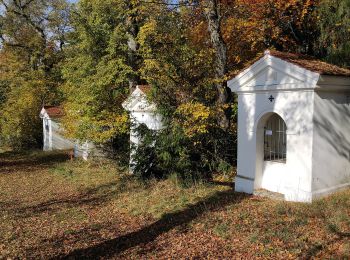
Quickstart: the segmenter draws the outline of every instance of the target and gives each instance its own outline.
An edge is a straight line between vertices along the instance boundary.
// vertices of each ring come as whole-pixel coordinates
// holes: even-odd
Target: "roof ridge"
[[[264,54],[272,56],[283,60],[299,66],[305,69],[324,75],[343,76],[350,77],[350,69],[338,66],[327,62],[310,55],[294,53],[275,51],[277,50],[265,50]]]

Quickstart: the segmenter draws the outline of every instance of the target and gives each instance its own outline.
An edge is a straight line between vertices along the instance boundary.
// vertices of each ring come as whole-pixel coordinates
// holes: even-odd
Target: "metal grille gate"
[[[264,161],[273,161],[285,163],[286,161],[286,145],[287,139],[286,132],[287,128],[285,123],[283,119],[277,114],[273,114],[267,121],[264,130]]]

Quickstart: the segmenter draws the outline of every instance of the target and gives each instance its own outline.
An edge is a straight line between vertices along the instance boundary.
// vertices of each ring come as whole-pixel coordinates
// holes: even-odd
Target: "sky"
[[[80,0],[68,0],[68,2],[73,3],[75,3],[79,1]],[[0,14],[2,14],[4,10],[3,11],[3,7],[4,6],[0,5]],[[171,3],[175,3],[174,4],[179,2],[179,0],[171,0]],[[156,1],[154,0],[143,0],[146,1]],[[162,0],[158,0],[160,1]]]

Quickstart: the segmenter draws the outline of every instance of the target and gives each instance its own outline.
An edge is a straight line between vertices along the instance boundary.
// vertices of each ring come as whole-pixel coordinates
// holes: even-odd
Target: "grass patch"
[[[87,220],[87,215],[82,209],[76,208],[67,208],[69,209],[64,209],[55,214],[54,216],[57,222],[67,222],[78,221],[78,222]]]
[[[0,258],[53,258],[60,257],[83,258],[126,258],[130,259],[151,258],[254,258],[258,257],[282,259],[295,258],[348,258],[350,250],[349,240],[350,228],[350,191],[348,190],[310,204],[290,203],[261,198],[257,199],[246,195],[233,192],[231,187],[227,185],[200,183],[186,188],[173,179],[141,183],[123,171],[112,161],[70,161],[65,153],[44,153],[36,151],[28,153],[17,153],[5,152],[0,154],[1,171],[0,176]]]
[[[222,222],[224,223],[220,223],[215,226],[213,230],[214,234],[215,234],[225,239],[227,239],[229,236],[229,231],[230,225],[228,223]]]

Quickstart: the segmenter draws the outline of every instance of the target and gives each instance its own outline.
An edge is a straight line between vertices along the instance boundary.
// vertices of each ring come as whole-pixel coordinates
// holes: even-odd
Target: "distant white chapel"
[[[73,149],[75,144],[74,142],[70,140],[65,138],[61,133],[62,130],[60,124],[60,118],[64,115],[62,107],[58,106],[44,106],[40,113],[40,117],[43,121],[43,151],[60,150],[64,150]]]
[[[135,89],[127,99],[122,105],[125,110],[129,112],[131,124],[130,135],[131,152],[130,155],[130,170],[132,173],[134,163],[132,158],[137,147],[137,146],[141,141],[137,133],[137,128],[143,123],[148,129],[153,130],[161,130],[164,126],[163,127],[162,117],[156,110],[156,105],[150,102],[147,96],[151,89],[151,87],[147,85],[138,85]]]
[[[62,107],[58,106],[44,106],[40,113],[40,117],[43,123],[43,151],[64,150],[74,150],[74,157],[81,157],[86,161],[92,152],[96,152],[95,146],[90,142],[84,142],[81,144],[77,141],[65,138],[62,132],[63,129],[60,123],[61,118],[65,115]]]

